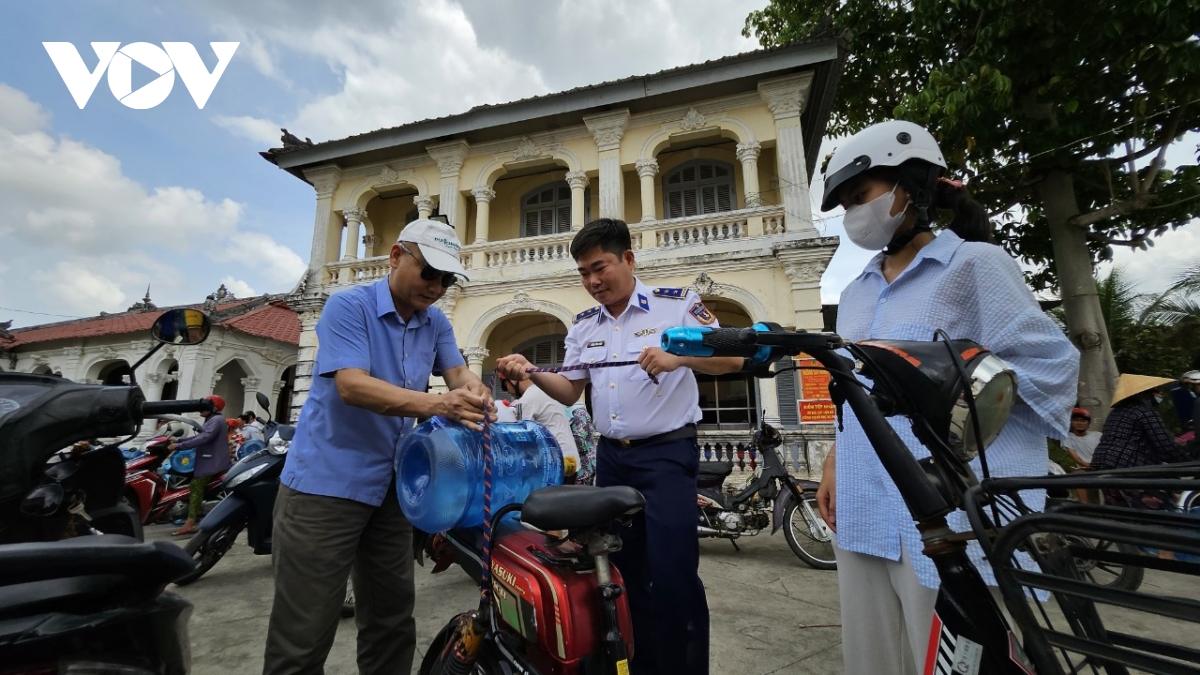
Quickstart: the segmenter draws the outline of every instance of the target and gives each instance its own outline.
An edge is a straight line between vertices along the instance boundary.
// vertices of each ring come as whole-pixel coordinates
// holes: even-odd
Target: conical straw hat
[[[1114,393],[1111,405],[1115,405],[1119,402],[1134,395],[1174,382],[1174,380],[1168,378],[1131,374],[1121,374]]]

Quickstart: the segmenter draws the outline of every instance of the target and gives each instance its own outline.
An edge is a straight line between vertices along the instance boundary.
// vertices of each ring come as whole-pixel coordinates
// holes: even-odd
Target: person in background
[[[1091,417],[1088,410],[1081,408],[1073,408],[1071,415],[1070,433],[1062,440],[1062,445],[1079,467],[1084,468],[1090,467],[1093,454],[1103,434],[1090,430]]]
[[[507,378],[501,372],[499,376],[501,385],[507,393],[514,397],[515,401],[512,406],[516,420],[531,420],[545,427],[556,440],[562,452],[565,482],[573,482],[579,467],[579,455],[569,422],[566,416],[564,406],[547,395],[530,380],[515,382]]]
[[[231,461],[236,461],[237,453],[241,446],[247,439],[241,431],[243,428],[240,418],[227,418],[228,431],[227,436],[229,452]]]
[[[1189,461],[1190,457],[1182,446],[1177,445],[1154,407],[1162,403],[1163,395],[1157,388],[1173,382],[1166,378],[1127,374],[1122,374],[1119,379],[1109,415],[1104,424],[1102,437],[1093,456],[1091,465],[1093,469],[1115,469]],[[1176,494],[1165,490],[1150,489],[1104,490],[1105,501],[1111,504],[1153,510],[1171,510]],[[1158,550],[1158,558],[1172,559],[1176,556],[1172,551]]]
[[[258,421],[254,412],[250,411],[246,411],[240,417],[242,424],[242,434],[247,441],[252,440],[265,441],[264,430],[262,423]]]
[[[228,469],[231,464],[229,451],[228,432],[229,427],[223,414],[225,402],[221,396],[212,395],[204,397],[213,403],[214,411],[199,413],[205,421],[200,432],[194,436],[178,441],[171,442],[167,449],[172,452],[181,449],[196,449],[196,458],[190,486],[187,518],[183,526],[173,532],[173,536],[183,536],[193,534],[198,530],[196,521],[202,505],[205,491],[212,478]]]

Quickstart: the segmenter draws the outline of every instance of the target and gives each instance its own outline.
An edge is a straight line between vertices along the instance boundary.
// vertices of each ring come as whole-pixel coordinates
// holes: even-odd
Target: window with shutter
[[[781,374],[774,378],[781,422],[784,427],[798,427],[800,423],[799,412],[797,405],[798,395],[798,379],[799,371],[793,371]],[[792,358],[786,357],[775,364],[777,369],[794,365]]]
[[[565,181],[560,183],[540,186],[526,195],[522,200],[522,237],[541,236],[569,232],[571,216],[571,189]],[[585,190],[585,221],[587,218],[587,210],[588,196]]]
[[[664,186],[665,212],[668,218],[676,218],[731,211],[736,208],[736,200],[734,196],[734,180],[732,168],[729,164],[712,161],[700,160],[682,165],[664,177]]]

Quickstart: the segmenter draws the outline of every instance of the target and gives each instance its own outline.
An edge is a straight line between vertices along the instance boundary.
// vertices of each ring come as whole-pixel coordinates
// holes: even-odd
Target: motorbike
[[[621,540],[613,531],[645,508],[645,498],[633,488],[568,485],[538,488],[522,503],[505,505],[491,516],[492,531],[498,533],[488,556],[481,549],[477,530],[451,531],[442,535],[457,556],[465,557],[480,571],[481,605],[475,610],[454,616],[430,643],[418,672],[424,675],[459,673],[541,673],[563,675],[582,673],[626,673],[633,650],[632,625],[621,574],[609,561],[609,554],[620,549]],[[505,516],[519,513],[519,527]]]
[[[248,543],[255,555],[268,555],[272,552],[271,543],[274,505],[289,445],[295,433],[295,426],[278,423],[271,419],[269,401],[261,392],[255,398],[269,417],[265,427],[268,435],[266,445],[251,452],[237,462],[226,472],[216,488],[227,496],[198,523],[199,531],[185,544],[184,551],[193,558],[195,569],[175,581],[180,586],[194,583],[215,566],[233,546],[243,530],[247,531]],[[342,617],[353,616],[355,599],[352,581],[348,580],[342,611]],[[249,441],[245,445],[260,445],[259,441]]]
[[[763,464],[761,472],[743,487],[725,486],[725,480],[732,472],[732,463],[701,461],[697,480],[699,517],[698,534],[701,538],[726,538],[737,548],[736,540],[742,536],[753,536],[770,527],[773,534],[783,528],[786,541],[795,555],[812,568],[826,570],[836,569],[831,532],[819,515],[816,500],[817,482],[792,478],[778,449],[783,441],[778,430],[763,420],[762,415],[752,443]]]
[[[109,672],[184,675],[191,664],[186,632],[191,604],[164,589],[171,580],[192,568],[192,560],[176,546],[163,542],[145,543],[119,532],[133,527],[140,536],[140,519],[130,505],[121,503],[125,462],[118,443],[93,447],[75,444],[83,439],[134,437],[143,419],[157,415],[212,410],[208,400],[147,402],[135,381],[129,386],[81,385],[59,377],[0,372],[0,659],[5,675],[30,675],[54,672]],[[208,337],[208,317],[195,310],[172,310],[159,317],[150,333],[159,344],[133,366],[133,370],[165,344],[195,344]]]
[[[1193,488],[1200,464],[1155,466],[1048,477],[1011,478],[989,476],[986,448],[999,434],[1017,400],[1016,374],[1000,359],[980,345],[937,331],[932,342],[869,340],[852,343],[835,334],[784,330],[777,325],[761,323],[745,329],[690,327],[668,329],[662,336],[663,350],[682,357],[741,356],[752,373],[783,357],[806,353],[831,373],[830,393],[839,412],[849,404],[882,465],[898,489],[922,536],[923,554],[935,564],[940,580],[923,672],[1017,675],[1090,672],[1126,675],[1130,672],[1200,673],[1200,650],[1187,640],[1188,630],[1138,635],[1106,629],[1101,610],[1135,611],[1180,622],[1200,623],[1196,600],[1094,586],[1080,575],[1078,560],[1109,560],[1180,575],[1200,576],[1200,563],[1072,546],[1068,536],[1097,536],[1133,546],[1164,549],[1191,556],[1200,555],[1200,530],[1188,514],[1076,503],[1041,512],[1031,509],[1023,495],[1050,489],[1156,489],[1177,492]],[[1017,630],[1009,623],[966,550],[971,538],[980,543]],[[909,418],[915,436],[931,453],[918,461],[886,419],[895,416]],[[945,516],[960,508],[966,513],[971,532],[961,533],[951,530]],[[1053,618],[1044,603],[1052,598],[1063,618]],[[978,458],[984,478],[979,480],[969,462]]]
[[[166,448],[173,439],[166,437],[155,437],[145,444],[146,457],[127,464],[126,483],[126,499],[137,508],[143,524],[147,524],[177,520],[185,516],[190,495],[189,480],[172,481],[171,477],[175,474],[171,468],[160,471],[170,456],[170,451]],[[219,481],[222,475],[209,483],[205,491],[205,502],[215,504],[220,498]],[[128,471],[132,463],[137,470]]]

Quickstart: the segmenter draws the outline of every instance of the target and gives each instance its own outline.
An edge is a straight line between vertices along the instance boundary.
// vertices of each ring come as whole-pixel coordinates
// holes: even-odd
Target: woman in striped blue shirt
[[[890,121],[864,129],[835,150],[826,170],[822,210],[844,206],[846,235],[857,247],[882,251],[841,294],[837,330],[846,339],[932,340],[938,328],[955,338],[971,339],[989,348],[1015,369],[1020,397],[1004,430],[986,452],[992,475],[1045,475],[1047,463],[1046,437],[1064,438],[1076,395],[1079,354],[1059,328],[1043,313],[1025,283],[1019,265],[1001,248],[991,243],[991,226],[982,207],[971,200],[961,184],[941,178],[947,165],[933,136],[923,128],[910,122]],[[845,673],[922,672],[939,580],[931,560],[923,555],[918,532],[894,484],[883,468],[852,411],[846,409],[845,424],[825,464],[818,500],[822,516],[836,532]],[[930,454],[912,434],[907,419],[891,418],[894,429],[919,459]],[[932,230],[937,209],[952,211],[952,219],[937,237]],[[971,547],[972,558],[987,580],[992,574],[977,545]],[[947,519],[953,529],[967,531],[965,515],[960,511]]]

